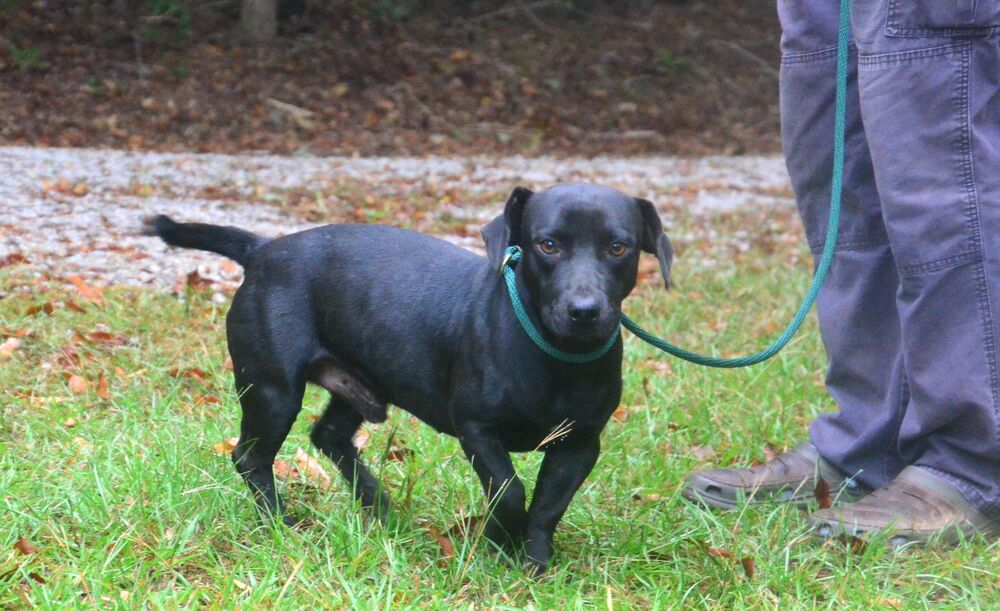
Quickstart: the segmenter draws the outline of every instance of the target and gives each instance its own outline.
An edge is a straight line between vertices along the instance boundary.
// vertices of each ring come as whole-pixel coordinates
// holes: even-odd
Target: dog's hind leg
[[[350,403],[335,395],[331,399],[325,412],[315,424],[311,434],[312,441],[339,469],[363,507],[372,508],[379,519],[384,522],[390,507],[390,497],[381,484],[361,461],[357,448],[353,445],[352,438],[365,418]]]
[[[251,385],[238,385],[244,389],[240,398],[243,414],[241,424],[240,440],[232,455],[235,466],[250,488],[258,505],[267,515],[284,517],[285,523],[292,524],[292,520],[283,514],[283,507],[275,489],[273,475],[273,465],[275,457],[288,434],[301,407],[304,390],[304,384],[299,388],[288,388],[268,383],[258,383]]]

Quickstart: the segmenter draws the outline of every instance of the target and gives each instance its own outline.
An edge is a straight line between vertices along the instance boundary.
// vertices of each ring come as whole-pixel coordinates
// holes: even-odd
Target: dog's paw
[[[548,566],[548,562],[538,561],[528,557],[523,566],[523,570],[528,577],[534,579],[539,579],[546,573]]]
[[[525,562],[524,566],[526,573],[535,578],[541,577],[545,572],[554,553],[554,550],[551,544],[538,540],[528,540],[525,545]]]
[[[511,532],[504,528],[494,520],[490,520],[486,525],[484,529],[484,536],[491,542],[500,549],[509,554],[521,554],[523,551],[523,530],[512,529],[515,531]]]
[[[366,491],[362,494],[361,505],[366,514],[371,516],[383,526],[386,526],[392,513],[392,502],[387,492],[380,488],[376,491]]]

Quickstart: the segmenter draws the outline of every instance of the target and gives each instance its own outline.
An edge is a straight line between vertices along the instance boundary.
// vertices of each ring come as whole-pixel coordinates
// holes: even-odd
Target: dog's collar
[[[543,338],[541,334],[530,319],[517,291],[514,267],[523,255],[519,246],[510,246],[505,250],[499,271],[504,278],[515,314],[522,328],[531,340],[544,352],[552,357],[565,362],[577,364],[591,362],[600,358],[607,354],[618,340],[620,335],[620,325],[616,325],[614,332],[603,346],[593,351],[584,353],[573,353],[560,350]]]

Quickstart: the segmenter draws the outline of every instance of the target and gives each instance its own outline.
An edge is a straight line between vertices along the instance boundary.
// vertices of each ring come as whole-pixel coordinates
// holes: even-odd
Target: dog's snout
[[[596,299],[592,297],[578,297],[571,300],[568,306],[568,312],[569,316],[574,322],[583,323],[592,323],[596,321],[600,314],[600,305]]]

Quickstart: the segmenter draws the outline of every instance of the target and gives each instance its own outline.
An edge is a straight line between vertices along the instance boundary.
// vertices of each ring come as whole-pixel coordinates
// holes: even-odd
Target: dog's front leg
[[[497,436],[491,433],[488,428],[478,424],[467,424],[462,426],[459,438],[462,448],[480,480],[488,501],[490,514],[485,533],[488,538],[498,544],[507,547],[517,544],[522,540],[527,519],[527,513],[525,509],[525,490],[513,467],[509,454]]]
[[[546,454],[539,472],[529,511],[525,539],[525,549],[530,570],[537,577],[544,572],[553,553],[552,539],[555,529],[576,492],[596,463],[600,450],[599,432],[575,431],[565,439],[557,442],[545,450]]]

